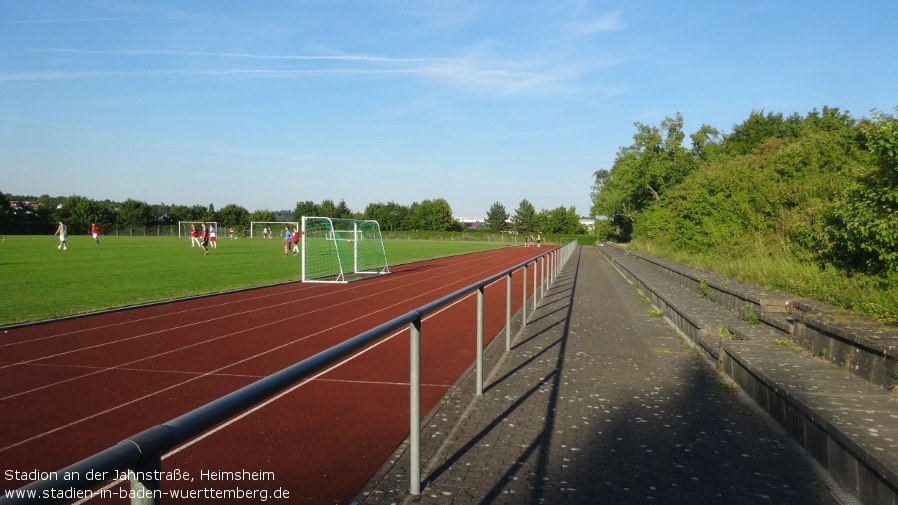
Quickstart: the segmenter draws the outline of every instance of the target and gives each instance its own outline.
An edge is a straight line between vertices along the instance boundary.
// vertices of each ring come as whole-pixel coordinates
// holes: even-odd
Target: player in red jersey
[[[192,223],[191,230],[191,246],[192,248],[196,246],[201,246],[200,242],[198,238],[198,233],[195,225],[193,224]]]

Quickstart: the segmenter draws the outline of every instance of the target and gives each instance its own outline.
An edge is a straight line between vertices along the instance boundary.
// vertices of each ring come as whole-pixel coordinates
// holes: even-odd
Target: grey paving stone
[[[472,378],[463,378],[426,420],[422,434],[425,486],[419,496],[408,495],[408,454],[396,454],[356,499],[363,504],[421,503],[448,504],[746,503],[838,504],[804,457],[794,452],[783,436],[740,399],[708,363],[684,343],[662,319],[648,314],[650,307],[593,248],[582,248],[568,263],[527,325],[517,332],[512,350],[506,355],[503,344],[491,347],[486,354],[489,373],[483,397],[474,396]]]

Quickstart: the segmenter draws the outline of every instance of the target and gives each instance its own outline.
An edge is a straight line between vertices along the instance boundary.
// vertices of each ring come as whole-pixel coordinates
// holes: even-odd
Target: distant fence
[[[489,242],[516,244],[524,244],[524,235],[509,233],[495,233],[480,231],[446,232],[422,231],[383,231],[383,239],[388,240],[419,240]],[[146,227],[100,226],[101,236],[154,236],[179,238],[178,224]],[[57,227],[53,224],[43,223],[6,223],[0,227],[0,235],[52,235]],[[592,245],[597,239],[592,235],[573,235],[542,234],[543,244],[563,244],[570,240],[575,240],[581,245]],[[88,227],[81,229],[74,226],[68,226],[69,235],[90,235]],[[218,237],[227,237],[230,226],[222,225],[217,231]],[[249,238],[249,234],[243,235],[243,227],[234,226],[234,237]]]

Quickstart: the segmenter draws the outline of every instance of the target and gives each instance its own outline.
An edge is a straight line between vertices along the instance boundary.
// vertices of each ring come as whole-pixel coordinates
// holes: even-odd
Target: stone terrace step
[[[624,276],[639,286],[680,330],[712,356],[716,356],[727,374],[799,442],[844,486],[864,503],[898,505],[898,400],[886,389],[820,357],[821,351],[809,352],[791,338],[792,319],[778,310],[787,296],[744,285],[737,286],[744,292],[727,297],[728,308],[712,303],[691,287],[714,275],[670,262],[626,252],[612,245],[599,248]],[[876,328],[872,335],[858,336],[857,323],[852,332],[839,329],[822,304],[800,300],[803,319],[817,318],[828,334],[853,334],[853,341],[868,347],[871,340],[879,350],[894,351],[893,335],[879,325],[869,324],[868,329]],[[753,301],[766,325],[749,325],[733,308],[739,305],[738,300]],[[720,328],[725,328],[739,339],[722,338]],[[888,366],[889,354],[882,357]],[[771,312],[762,307],[776,307]]]

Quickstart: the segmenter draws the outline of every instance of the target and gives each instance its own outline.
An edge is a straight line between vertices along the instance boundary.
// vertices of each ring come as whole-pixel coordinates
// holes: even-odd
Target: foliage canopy
[[[823,269],[835,269],[849,276],[863,276],[870,284],[890,289],[898,288],[898,118],[874,110],[871,117],[858,120],[836,108],[825,107],[802,116],[754,111],[726,136],[705,125],[691,135],[692,149],[683,146],[682,117],[666,118],[658,128],[637,123],[632,145],[621,148],[610,170],[597,170],[592,195],[594,214],[607,217],[616,239],[647,241],[693,254],[723,256],[749,248],[762,249],[776,243],[799,261],[812,263]]]

